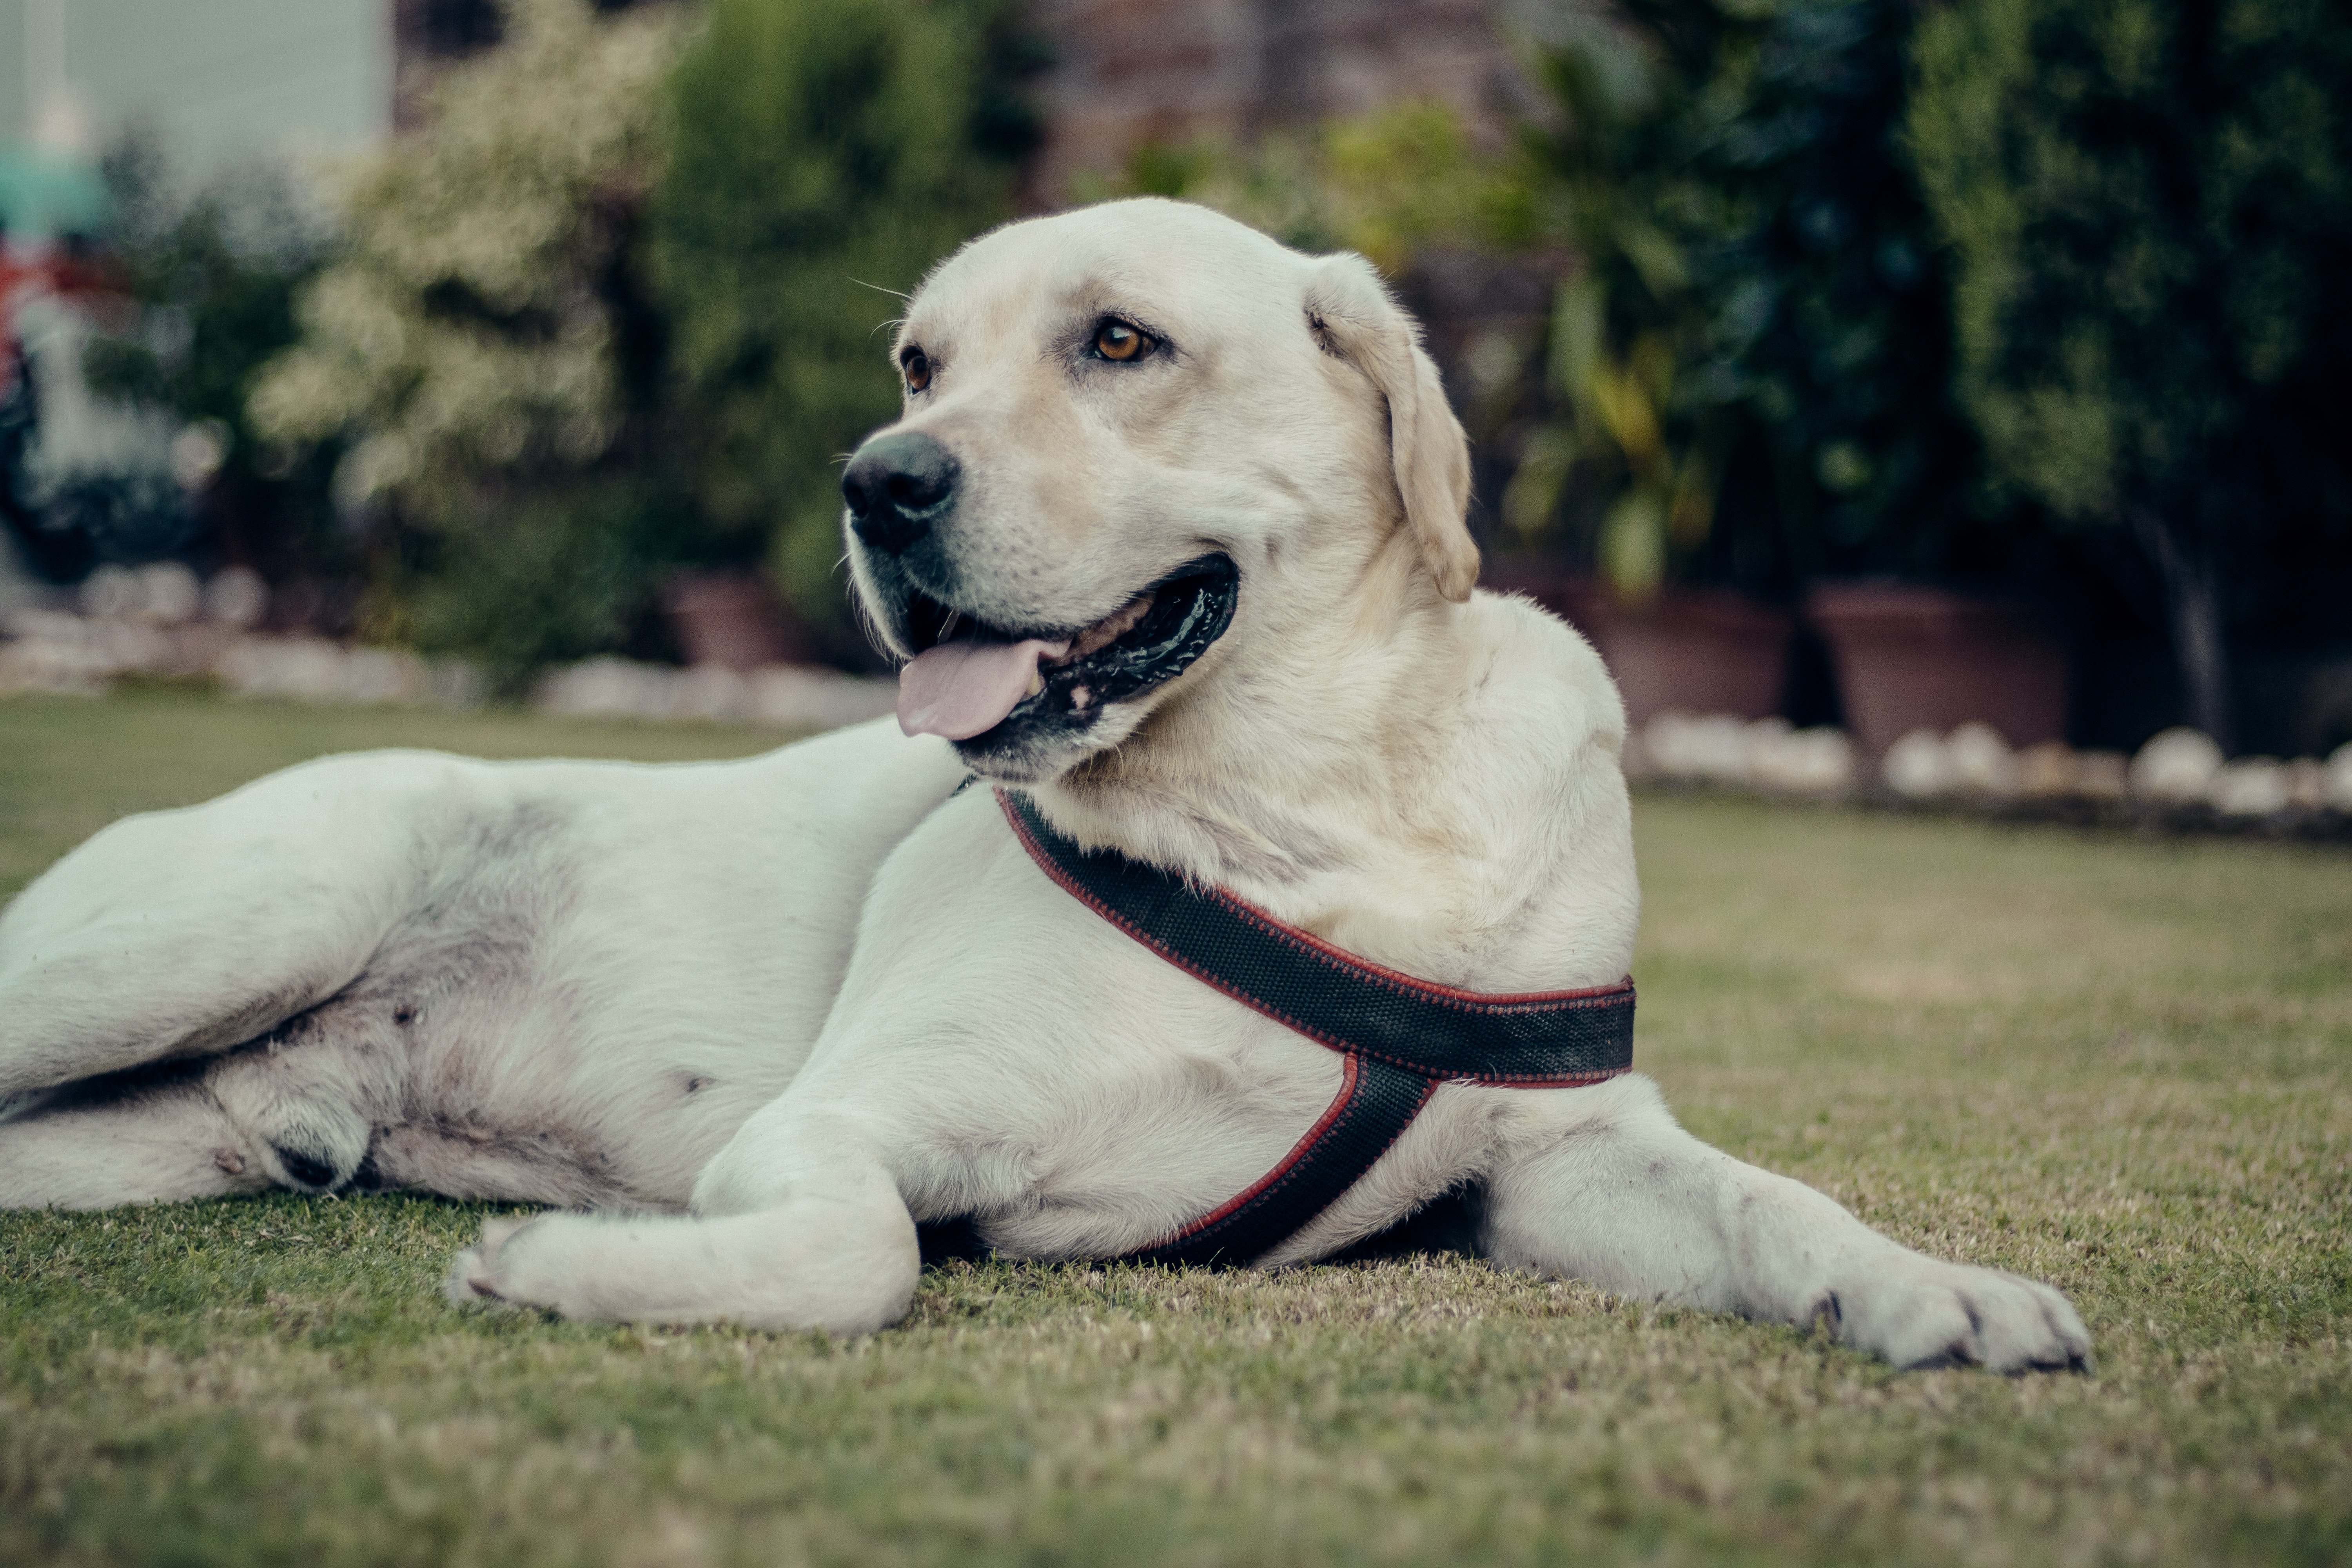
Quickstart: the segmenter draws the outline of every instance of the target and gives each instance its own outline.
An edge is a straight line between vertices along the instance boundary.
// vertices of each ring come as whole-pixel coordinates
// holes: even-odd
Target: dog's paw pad
[[[2045,1285],[1996,1270],[1921,1261],[1840,1293],[1848,1308],[1846,1337],[1858,1347],[1876,1352],[1906,1371],[1974,1366],[2011,1375],[2032,1371],[2089,1370],[2091,1341],[2078,1316],[2059,1292]]]
[[[527,1215],[493,1217],[485,1221],[477,1244],[454,1257],[443,1279],[444,1299],[455,1306],[499,1308],[521,1305],[526,1292],[516,1288],[515,1259],[509,1250],[509,1244],[539,1216]]]
[[[273,1144],[270,1152],[286,1177],[288,1184],[301,1190],[324,1193],[337,1189],[349,1180],[352,1171],[340,1169],[331,1155],[312,1152],[286,1144]]]

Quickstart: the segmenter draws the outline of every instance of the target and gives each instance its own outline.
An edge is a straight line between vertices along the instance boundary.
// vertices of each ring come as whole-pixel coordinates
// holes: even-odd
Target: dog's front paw
[[[1879,1266],[1832,1290],[1820,1310],[1835,1321],[1840,1339],[1910,1371],[1967,1364],[2012,1375],[2032,1370],[2091,1370],[2091,1341],[2080,1317],[2061,1293],[2047,1285],[2002,1271],[1942,1262],[1912,1255]]]
[[[503,1216],[486,1220],[478,1244],[454,1257],[443,1282],[444,1298],[456,1306],[518,1306],[533,1304],[520,1276],[520,1258],[509,1253],[509,1243],[536,1221],[530,1217]]]

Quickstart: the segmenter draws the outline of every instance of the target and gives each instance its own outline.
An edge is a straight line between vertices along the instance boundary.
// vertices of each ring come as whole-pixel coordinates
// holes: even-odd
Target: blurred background
[[[1798,793],[2158,802],[2230,816],[2352,822],[2352,448],[2336,382],[2352,337],[2352,24],[2334,0],[0,0],[0,689],[96,690],[131,676],[340,700],[526,700],[577,712],[833,722],[889,707],[883,669],[848,616],[838,541],[837,461],[898,405],[880,328],[935,258],[1004,218],[1138,192],[1207,202],[1302,247],[1363,250],[1422,317],[1473,444],[1487,583],[1536,595],[1594,638],[1628,696],[1634,772]]]

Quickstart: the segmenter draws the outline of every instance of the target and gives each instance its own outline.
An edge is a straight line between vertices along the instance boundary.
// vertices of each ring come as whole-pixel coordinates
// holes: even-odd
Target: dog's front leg
[[[1744,1163],[1692,1138],[1675,1123],[1647,1079],[1629,1078],[1592,1089],[1564,1091],[1572,1120],[1506,1156],[1490,1177],[1481,1248],[1499,1266],[1583,1279],[1623,1297],[1675,1302],[1782,1323],[1827,1322],[1841,1341],[1908,1368],[1972,1363],[2005,1373],[2087,1366],[2091,1344],[2078,1314],[2054,1289],[2009,1273],[1930,1259],[1874,1233],[1829,1197],[1799,1183]]]
[[[789,1129],[787,1145],[769,1151],[762,1182],[738,1189],[740,1205],[698,1196],[694,1216],[609,1216],[556,1214],[520,1223],[492,1221],[479,1244],[454,1259],[444,1287],[453,1303],[499,1302],[542,1307],[572,1319],[676,1323],[731,1322],[766,1330],[817,1329],[842,1334],[871,1333],[905,1315],[921,1270],[913,1218],[874,1149],[850,1128],[804,1122]],[[741,1135],[721,1159],[739,1152]]]

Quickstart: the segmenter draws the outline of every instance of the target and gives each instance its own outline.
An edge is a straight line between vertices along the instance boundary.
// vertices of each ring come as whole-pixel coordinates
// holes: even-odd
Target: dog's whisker
[[[892,647],[883,631],[880,619],[852,574],[848,597],[854,622],[871,647],[878,654],[895,665],[900,661],[900,657]],[[835,564],[836,571],[847,565],[848,557],[845,553]]]

